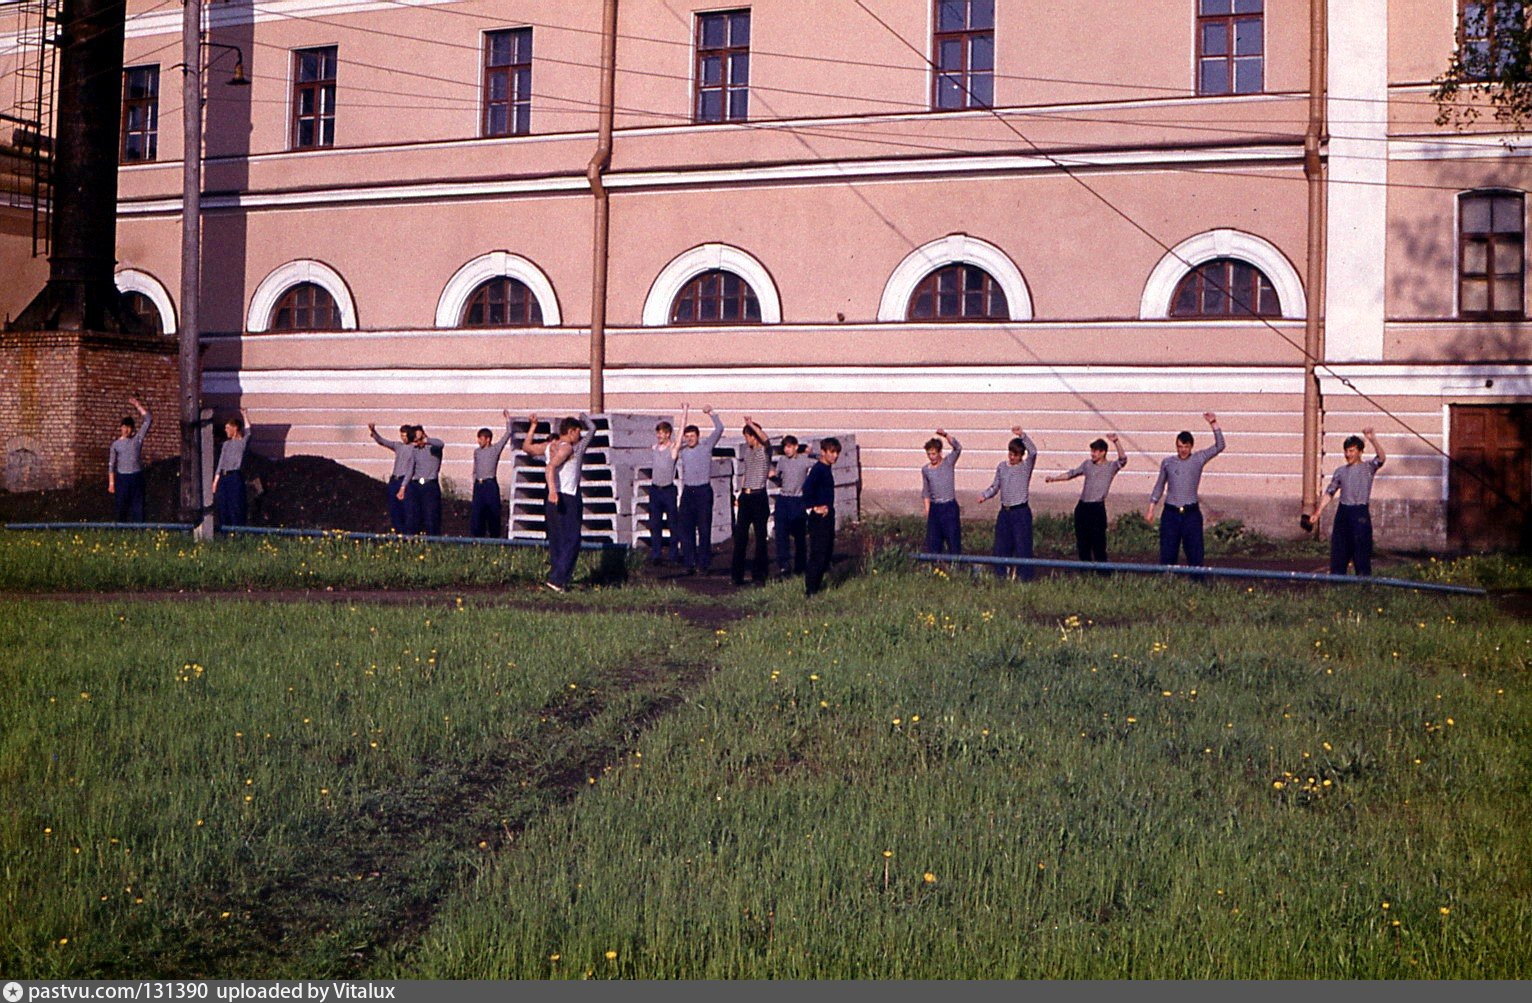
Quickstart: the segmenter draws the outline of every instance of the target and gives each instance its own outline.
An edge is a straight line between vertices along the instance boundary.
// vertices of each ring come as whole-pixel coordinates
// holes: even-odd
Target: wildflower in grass
[[[932,872],[928,871],[923,874],[923,881],[928,884],[934,884],[937,880],[937,876]]]
[[[891,858],[893,854],[891,850],[885,849],[882,853],[883,858]]]
[[[618,956],[618,952],[614,950],[607,950],[604,956],[607,961],[615,961]]]
[[[1441,906],[1439,909],[1439,913],[1444,916],[1449,915],[1451,910],[1449,906]]]

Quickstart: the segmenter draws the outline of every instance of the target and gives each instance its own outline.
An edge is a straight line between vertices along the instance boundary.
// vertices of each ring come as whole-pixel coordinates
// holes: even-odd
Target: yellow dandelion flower
[[[561,960],[561,954],[557,952],[553,952],[547,957],[550,962],[556,963]]]
[[[891,850],[885,849],[882,853],[883,858],[891,858],[893,854]]]
[[[935,873],[927,871],[923,875],[924,883],[931,884],[935,883],[937,879]]]
[[[910,718],[910,723],[918,723],[920,719],[920,715],[912,715]]]
[[[1383,901],[1381,905],[1382,910],[1387,910],[1391,908],[1391,903],[1387,901]]]
[[[1443,906],[1439,908],[1440,915],[1446,916],[1450,914],[1450,907]]]
[[[898,726],[902,724],[902,718],[897,717],[892,719],[892,723],[894,726]]]
[[[69,942],[69,937],[63,937],[58,940],[58,944],[61,946],[67,945]]]
[[[614,950],[607,950],[604,955],[605,959],[609,961],[614,961],[618,956],[618,952]]]

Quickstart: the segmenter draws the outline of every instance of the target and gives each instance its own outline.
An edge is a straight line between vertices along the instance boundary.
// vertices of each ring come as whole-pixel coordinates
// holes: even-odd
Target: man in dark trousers
[[[1199,501],[1200,480],[1205,464],[1225,449],[1225,439],[1215,414],[1207,411],[1203,416],[1213,430],[1215,445],[1193,453],[1194,438],[1189,431],[1182,430],[1176,437],[1176,455],[1163,460],[1145,515],[1146,521],[1154,522],[1154,509],[1163,494],[1165,501],[1159,535],[1159,564],[1174,565],[1183,546],[1188,566],[1202,566],[1204,551],[1203,521]]]
[[[410,533],[423,532],[427,535],[441,535],[441,496],[439,476],[443,456],[444,444],[443,440],[428,436],[423,426],[415,425],[412,434],[411,466],[407,481],[398,496],[409,505]]]
[[[1106,538],[1108,525],[1106,500],[1111,484],[1117,473],[1127,465],[1127,456],[1117,434],[1109,434],[1107,439],[1096,439],[1089,444],[1090,458],[1065,473],[1044,478],[1046,483],[1066,481],[1076,477],[1084,477],[1081,494],[1074,513],[1074,521],[1079,561],[1107,562]],[[1117,459],[1107,462],[1108,439],[1116,447]]]
[[[773,465],[773,478],[779,486],[774,514],[777,572],[784,578],[790,573],[803,575],[806,565],[806,534],[805,511],[802,496],[803,485],[817,458],[800,449],[796,436],[786,435],[781,440],[780,452]]]
[[[523,442],[523,451],[532,456],[544,456],[546,489],[545,528],[549,551],[550,571],[544,587],[559,593],[567,592],[578,557],[583,531],[583,504],[581,482],[584,455],[594,437],[596,425],[583,411],[578,418],[566,417],[559,423],[557,435],[542,442],[533,441],[538,417],[530,416],[528,433]]]
[[[392,451],[394,455],[393,467],[389,477],[387,494],[390,523],[394,532],[404,534],[409,531],[410,521],[401,493],[412,465],[412,447],[413,425],[405,424],[399,427],[399,441],[391,442],[378,434],[375,423],[369,423],[368,428],[372,438],[379,445]]]
[[[767,479],[770,469],[770,446],[766,432],[750,417],[745,415],[743,431],[745,447],[741,465],[741,486],[737,497],[733,533],[732,581],[736,585],[743,585],[749,538],[753,532],[755,553],[751,566],[751,579],[755,585],[766,585],[769,573],[767,526],[770,514],[767,493]]]
[[[497,476],[497,468],[505,447],[512,435],[512,416],[508,409],[503,409],[502,414],[505,419],[505,432],[498,441],[493,441],[492,432],[487,426],[477,431],[477,446],[473,455],[473,471],[474,481],[470,517],[470,536],[477,538],[501,536],[501,499]]]
[[[1033,517],[1029,503],[1030,481],[1037,458],[1036,445],[1019,426],[1012,426],[1013,437],[1008,444],[1007,459],[998,465],[992,483],[978,496],[979,505],[999,494],[1000,506],[995,526],[993,557],[1031,558],[1033,554]],[[995,565],[996,576],[1014,578],[1018,576],[1018,570],[1015,566]],[[1031,581],[1035,573],[1031,566],[1025,565],[1019,569],[1019,577],[1025,581]]]
[[[144,479],[142,453],[143,441],[151,425],[152,417],[148,409],[135,397],[129,396],[128,401],[138,411],[139,421],[130,416],[122,417],[118,436],[112,443],[109,452],[108,491],[114,498],[115,522],[144,522]]]
[[[648,488],[649,510],[649,562],[656,565],[665,565],[666,539],[668,534],[670,560],[680,561],[677,496],[675,483],[676,457],[679,441],[673,438],[673,427],[669,421],[662,420],[655,425],[656,442],[652,445],[651,480]]]
[[[830,565],[834,547],[835,525],[835,491],[833,467],[841,452],[839,439],[828,437],[820,441],[819,460],[810,470],[803,487],[803,497],[806,513],[806,533],[808,552],[805,574],[805,594],[811,597],[822,590],[825,575]]]
[[[685,576],[708,572],[711,559],[711,535],[714,495],[711,479],[713,450],[721,437],[724,425],[710,405],[703,405],[702,412],[712,418],[713,428],[706,440],[701,439],[698,426],[686,424],[690,405],[683,405],[683,435],[677,450],[677,463],[682,485],[678,519],[681,539],[681,559]]]
[[[1347,438],[1343,445],[1345,462],[1335,470],[1330,483],[1310,517],[1311,524],[1316,523],[1327,504],[1338,495],[1339,503],[1331,532],[1331,574],[1342,575],[1347,573],[1348,565],[1354,564],[1356,575],[1370,576],[1373,538],[1370,516],[1370,493],[1374,476],[1386,461],[1386,455],[1377,440],[1372,427],[1361,430],[1376,454],[1372,460],[1362,460],[1364,440],[1354,435]]]
[[[249,418],[247,410],[241,407],[240,414],[226,419],[225,428],[228,437],[221,448],[212,483],[217,521],[220,527],[245,525],[247,518],[247,494],[242,469],[248,441]]]

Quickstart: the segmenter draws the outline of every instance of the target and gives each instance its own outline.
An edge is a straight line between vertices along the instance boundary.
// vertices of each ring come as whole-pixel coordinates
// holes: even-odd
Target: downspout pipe
[[[586,173],[594,198],[593,263],[589,369],[589,411],[593,414],[605,412],[604,384],[610,221],[609,195],[602,181],[602,175],[610,166],[613,141],[617,16],[618,0],[604,0],[602,35],[602,72],[599,108],[598,145],[588,164]]]
[[[1324,283],[1326,255],[1325,234],[1326,198],[1322,149],[1328,138],[1326,118],[1327,0],[1310,0],[1310,38],[1309,115],[1304,140],[1304,171],[1307,183],[1307,246],[1306,269],[1307,305],[1305,324],[1303,372],[1302,467],[1302,513],[1312,512],[1318,498],[1322,441],[1322,402],[1315,367],[1324,360],[1325,348],[1323,321],[1325,297]]]

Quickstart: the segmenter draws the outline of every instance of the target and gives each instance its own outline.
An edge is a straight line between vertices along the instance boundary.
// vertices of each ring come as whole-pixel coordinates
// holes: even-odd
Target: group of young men
[[[732,582],[745,585],[747,565],[751,582],[764,586],[771,570],[766,526],[772,514],[768,498],[768,481],[779,485],[775,514],[775,560],[778,575],[802,574],[809,596],[822,590],[834,547],[835,509],[833,467],[842,452],[841,442],[833,437],[821,438],[817,452],[804,451],[793,434],[782,437],[778,453],[773,457],[769,436],[754,418],[743,417],[744,452],[741,457],[739,490],[734,498]],[[698,426],[689,423],[690,407],[683,405],[681,437],[677,438],[669,421],[656,424],[649,489],[649,561],[664,566],[669,535],[669,560],[680,565],[683,576],[708,572],[711,564],[711,533],[715,497],[712,482],[713,451],[725,430],[720,416],[707,404],[700,411],[711,418],[712,428],[705,440]]]
[[[821,438],[817,452],[803,447],[794,435],[783,436],[775,456],[766,431],[749,415],[743,417],[740,485],[734,499],[732,581],[762,585],[769,579],[768,483],[776,483],[775,558],[777,576],[803,574],[808,595],[822,590],[834,543],[834,466],[842,449],[837,438]],[[684,405],[680,438],[667,420],[656,424],[649,488],[649,561],[679,563],[683,575],[706,573],[711,565],[713,451],[723,435],[724,422],[709,404],[700,408],[713,425],[705,439]],[[563,418],[548,439],[536,440],[537,416],[533,414],[521,450],[546,460],[546,528],[550,557],[549,589],[567,590],[582,539],[582,461],[596,429],[588,414]],[[1163,499],[1159,530],[1159,564],[1203,565],[1204,535],[1198,490],[1205,466],[1227,446],[1215,413],[1205,412],[1214,444],[1194,453],[1195,437],[1185,429],[1176,436],[1174,455],[1163,458],[1143,517],[1152,524]],[[1310,530],[1332,498],[1339,501],[1331,537],[1331,573],[1371,574],[1372,536],[1369,500],[1373,478],[1387,458],[1371,426],[1344,441],[1345,460],[1302,525]],[[369,423],[372,439],[395,454],[387,489],[390,523],[399,534],[441,534],[440,473],[444,443],[417,424],[400,425],[398,442],[387,440]],[[1029,485],[1038,456],[1037,445],[1020,426],[1012,426],[1006,455],[977,503],[999,497],[992,553],[999,558],[1032,558],[1034,537]],[[1106,562],[1107,493],[1129,458],[1116,434],[1089,443],[1090,458],[1045,480],[1046,484],[1084,478],[1073,519],[1080,561]],[[940,427],[926,443],[921,492],[926,520],[925,551],[934,554],[962,554],[961,508],[957,500],[955,467],[963,445]],[[118,522],[144,521],[143,446],[153,415],[135,396],[127,398],[139,415],[123,417],[108,456],[108,484]],[[497,440],[488,426],[477,430],[470,532],[476,538],[502,534],[498,464],[512,436],[513,417],[504,409],[505,429]],[[247,518],[243,463],[250,417],[244,408],[225,422],[226,434],[212,481],[216,515],[221,526],[242,526]],[[997,574],[1032,578],[1031,566],[996,566]],[[1363,461],[1363,448],[1370,443],[1375,458]]]
[[[1159,564],[1174,565],[1183,553],[1189,566],[1204,565],[1204,527],[1199,498],[1200,482],[1206,464],[1226,448],[1226,440],[1215,413],[1203,414],[1213,433],[1213,445],[1194,453],[1195,437],[1185,429],[1176,436],[1174,455],[1163,458],[1143,517],[1153,524],[1156,506],[1163,501],[1159,529]],[[1339,493],[1340,502],[1331,536],[1331,574],[1345,574],[1351,565],[1359,575],[1371,574],[1372,535],[1369,504],[1373,477],[1387,459],[1371,427],[1362,430],[1375,455],[1371,461],[1362,461],[1363,439],[1353,435],[1344,442],[1345,459],[1313,510],[1302,517],[1303,529],[1310,530],[1329,501]],[[993,553],[996,557],[1029,558],[1033,557],[1033,522],[1028,489],[1038,453],[1035,443],[1019,426],[1012,426],[1007,459],[998,465],[992,483],[977,497],[980,504],[999,495],[1000,506],[995,525]],[[1128,464],[1127,455],[1117,435],[1091,441],[1089,458],[1070,470],[1045,477],[1047,484],[1081,477],[1085,480],[1073,516],[1079,560],[1106,563],[1107,495],[1115,475]],[[955,485],[955,464],[963,449],[956,439],[941,428],[925,445],[927,464],[922,467],[922,496],[926,517],[926,551],[933,554],[962,554],[960,511]],[[1031,566],[996,565],[996,574],[1032,578]],[[1108,443],[1116,447],[1116,457],[1108,461]]]

